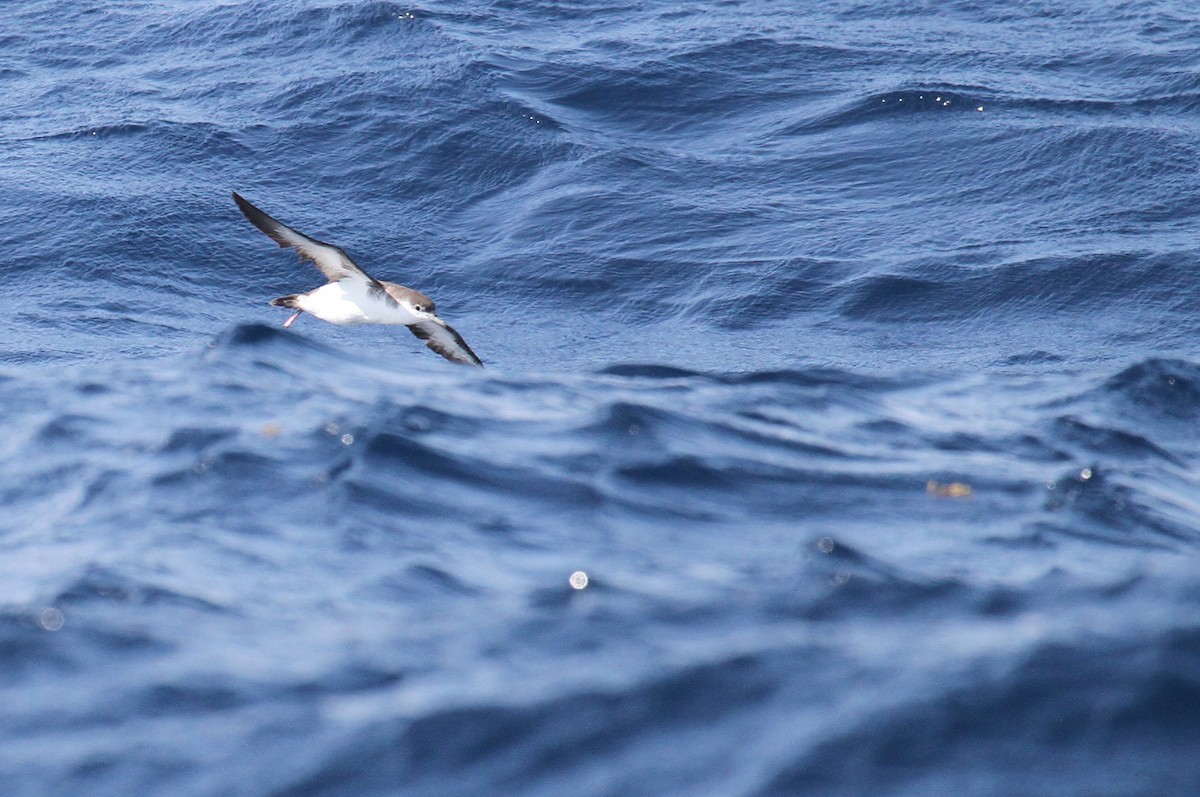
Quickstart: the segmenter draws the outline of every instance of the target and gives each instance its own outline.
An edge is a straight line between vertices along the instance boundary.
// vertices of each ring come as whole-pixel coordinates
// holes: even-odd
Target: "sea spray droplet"
[[[62,628],[65,622],[65,618],[62,612],[56,608],[50,607],[42,610],[38,618],[39,625],[46,630],[51,631],[56,631]]]

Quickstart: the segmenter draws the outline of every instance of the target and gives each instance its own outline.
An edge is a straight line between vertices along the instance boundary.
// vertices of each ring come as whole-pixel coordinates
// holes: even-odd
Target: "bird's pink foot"
[[[302,313],[302,311],[298,310],[288,318],[283,325],[283,328],[286,329],[290,327]]]

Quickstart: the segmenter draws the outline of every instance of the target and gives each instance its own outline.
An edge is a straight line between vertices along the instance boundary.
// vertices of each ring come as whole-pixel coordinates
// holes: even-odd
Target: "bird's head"
[[[424,295],[414,291],[411,296],[401,302],[403,306],[419,318],[437,318],[435,305],[433,301]]]
[[[418,321],[431,320],[438,320],[434,302],[426,295],[417,291],[396,285],[387,284],[387,291],[400,306],[416,317]]]

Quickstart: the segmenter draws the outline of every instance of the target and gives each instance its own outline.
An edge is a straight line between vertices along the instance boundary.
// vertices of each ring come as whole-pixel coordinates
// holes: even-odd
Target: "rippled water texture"
[[[170,2],[57,3],[29,0],[0,14],[0,315],[0,791],[5,797],[398,795],[1081,795],[1200,795],[1200,431],[1200,291],[1197,268],[1200,23],[1185,4],[648,2]],[[488,367],[447,364],[402,329],[333,327],[306,316],[288,331],[269,299],[318,286],[321,276],[246,223],[229,197],[233,189],[303,231],[346,248],[368,272],[427,292]]]

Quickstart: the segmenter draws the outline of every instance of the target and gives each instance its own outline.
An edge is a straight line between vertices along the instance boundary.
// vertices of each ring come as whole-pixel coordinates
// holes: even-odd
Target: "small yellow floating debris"
[[[926,490],[930,496],[941,498],[968,498],[972,496],[973,491],[971,486],[960,482],[940,483],[934,480],[927,481]]]

